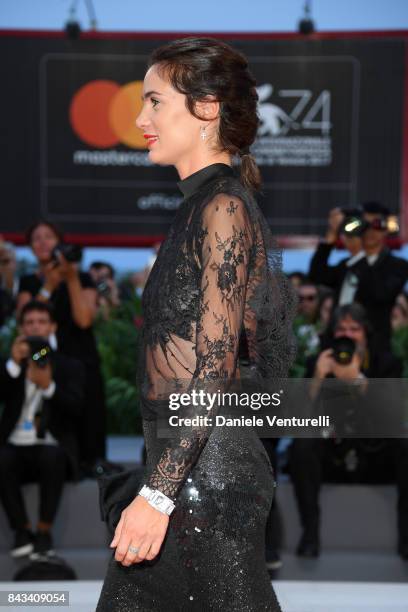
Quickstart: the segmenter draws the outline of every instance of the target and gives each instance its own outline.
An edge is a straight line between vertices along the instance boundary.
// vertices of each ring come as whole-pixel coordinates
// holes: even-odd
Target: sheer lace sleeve
[[[200,389],[225,389],[236,374],[239,339],[243,322],[248,274],[253,243],[252,227],[243,200],[221,193],[216,195],[202,210],[194,237],[194,255],[200,270],[200,299],[195,338],[196,366],[188,391]],[[175,498],[205,445],[209,432],[205,427],[191,427],[180,430],[180,436],[171,440],[159,460],[148,480],[147,485]],[[202,408],[190,404],[185,412],[191,417],[201,412]],[[211,416],[211,412],[206,411],[207,416]]]

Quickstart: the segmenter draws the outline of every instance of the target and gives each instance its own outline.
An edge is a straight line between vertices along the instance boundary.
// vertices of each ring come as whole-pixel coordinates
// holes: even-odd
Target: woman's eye
[[[153,108],[155,108],[159,103],[159,101],[157,99],[151,98],[151,100]]]

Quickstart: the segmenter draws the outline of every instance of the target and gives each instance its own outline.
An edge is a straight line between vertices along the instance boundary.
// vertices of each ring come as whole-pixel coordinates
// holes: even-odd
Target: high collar
[[[234,173],[232,167],[223,163],[215,163],[203,168],[177,183],[178,187],[183,194],[185,198],[189,198],[201,188],[204,184],[208,183],[216,178],[229,176],[233,176]]]

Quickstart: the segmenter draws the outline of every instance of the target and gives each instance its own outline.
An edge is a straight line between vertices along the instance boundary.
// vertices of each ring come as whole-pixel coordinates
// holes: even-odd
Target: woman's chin
[[[154,149],[150,149],[148,156],[150,161],[155,164],[162,165],[172,165],[172,162],[167,159],[165,155],[162,154],[164,153]]]

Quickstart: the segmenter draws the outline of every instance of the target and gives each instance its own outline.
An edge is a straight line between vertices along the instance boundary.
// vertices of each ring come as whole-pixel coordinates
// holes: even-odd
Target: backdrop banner
[[[92,242],[98,238],[106,244],[146,244],[165,234],[181,199],[176,183],[178,178],[174,168],[152,166],[141,132],[134,124],[141,107],[142,82],[149,52],[164,42],[162,37],[97,37],[71,41],[62,36],[12,35],[0,32],[1,79],[4,85],[0,103],[2,120],[0,233],[21,235],[29,223],[42,216],[59,224],[80,242]],[[259,201],[275,235],[323,234],[328,212],[333,206],[354,206],[365,200],[379,200],[398,215],[401,201],[405,58],[405,40],[401,37],[377,37],[304,39],[224,38],[247,55],[258,83],[260,128],[252,150],[260,166],[264,182]]]

